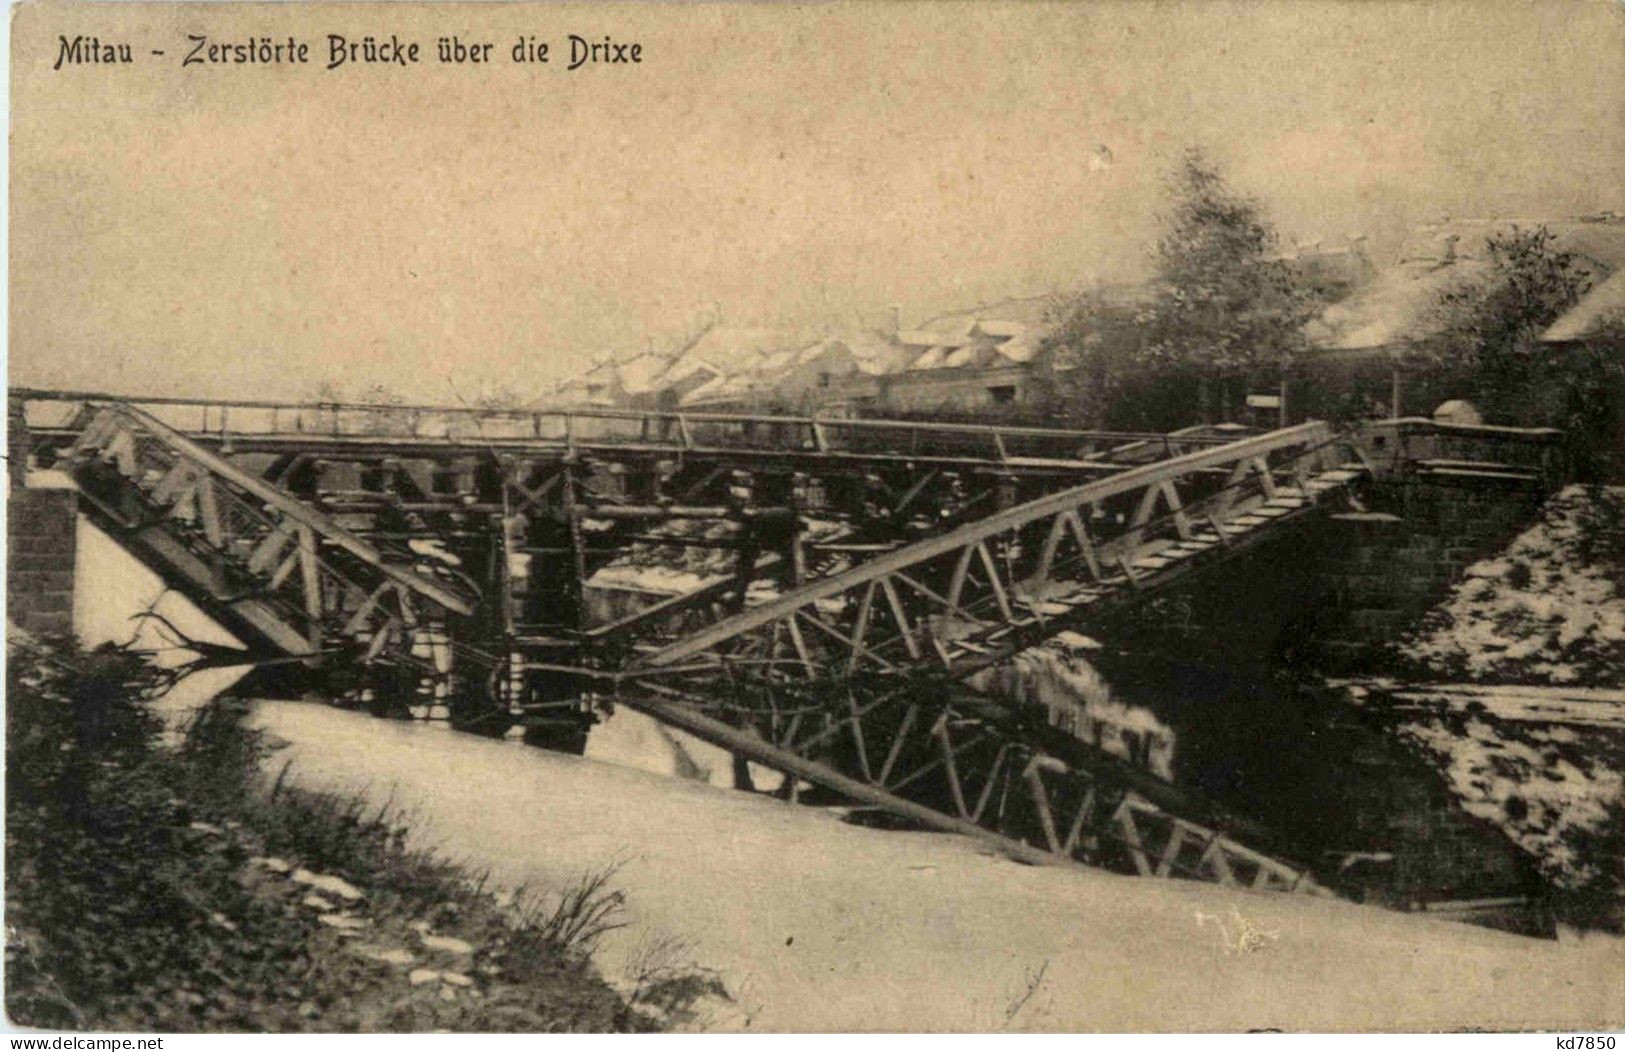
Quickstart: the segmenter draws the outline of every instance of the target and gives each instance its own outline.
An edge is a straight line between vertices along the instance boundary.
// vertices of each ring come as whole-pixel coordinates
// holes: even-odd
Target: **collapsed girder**
[[[282,489],[245,472],[144,413],[127,405],[100,406],[63,458],[94,512],[118,540],[240,637],[257,655],[314,655],[337,649],[371,662],[387,655],[411,664],[413,639],[422,621],[475,616],[481,598],[476,589],[405,551],[380,548]]]
[[[1167,435],[605,412],[512,415],[531,435],[427,434],[423,416],[370,406],[357,426],[319,407],[289,430],[273,403],[268,430],[244,429],[245,403],[185,434],[135,406],[89,401],[71,420],[40,432],[120,539],[251,644],[270,654],[343,657],[356,674],[347,695],[396,712],[402,697],[432,684],[465,726],[501,733],[513,723],[577,726],[592,697],[612,697],[785,775],[787,795],[809,786],[916,822],[991,838],[1018,858],[1084,862],[1278,889],[1318,890],[1304,870],[1258,849],[1269,835],[1011,705],[975,693],[976,674],[1058,634],[1155,595],[1316,513],[1368,470],[1355,448],[1321,423],[1239,438],[1235,429],[1198,428]],[[584,611],[581,589],[598,567],[636,543],[722,549],[734,563],[686,592],[595,627]],[[835,541],[804,544],[799,531],[809,515],[840,524]],[[650,523],[709,523],[704,534],[654,535]]]
[[[1314,888],[1305,871],[1255,851],[1227,833],[1239,824],[1170,788],[1134,778],[1093,749],[1041,725],[1044,720],[955,685],[1066,629],[1089,625],[1111,610],[1153,595],[1313,514],[1368,471],[1356,448],[1317,422],[1144,466],[997,513],[792,590],[639,656],[621,688],[644,711],[720,737],[693,713],[747,732],[728,747],[806,779],[805,762],[827,763],[867,785],[866,794],[930,801],[955,825],[970,823],[1067,858],[1114,859],[1145,874],[1175,871],[1263,888]]]

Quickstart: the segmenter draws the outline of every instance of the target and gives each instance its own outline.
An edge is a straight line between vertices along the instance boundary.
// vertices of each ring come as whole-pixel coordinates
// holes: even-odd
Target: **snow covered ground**
[[[1085,869],[1023,867],[959,837],[856,828],[825,812],[713,787],[721,757],[684,752],[705,779],[686,780],[449,732],[444,726],[387,722],[310,703],[265,702],[257,718],[283,741],[299,783],[358,791],[403,809],[417,839],[489,872],[501,886],[560,887],[582,873],[621,860],[616,883],[629,894],[632,924],[606,941],[600,963],[613,980],[664,940],[683,941],[692,960],[721,971],[737,1002],[715,1006],[709,1025],[724,1030],[935,1030],[1228,1031],[1262,1027],[1305,1030],[1616,1029],[1625,1025],[1625,941],[1593,936],[1558,944],[1340,902],[1119,876]],[[91,638],[129,637],[129,616],[161,591],[154,578],[95,530],[81,531],[82,594],[77,624]],[[594,748],[632,766],[681,766],[660,732],[616,717]],[[169,699],[179,707],[228,685],[232,673],[220,672]],[[163,606],[190,634],[211,635],[184,601],[171,594]]]
[[[606,942],[600,963],[612,977],[662,936],[687,942],[692,959],[722,972],[738,1003],[715,1006],[711,1026],[768,1030],[1238,1030],[1246,1028],[1424,1030],[1458,1027],[1604,1028],[1625,1025],[1625,942],[1601,937],[1564,945],[1340,902],[1012,863],[961,837],[856,828],[825,812],[583,759],[460,735],[432,725],[384,722],[310,703],[262,703],[261,724],[288,742],[294,778],[304,784],[359,790],[407,809],[416,838],[490,872],[502,885],[558,886],[585,870],[623,860],[616,882],[628,893],[634,924]]]
[[[1537,859],[1544,873],[1560,887],[1620,886],[1625,844],[1625,691],[1569,688],[1460,685],[1408,686],[1372,681],[1344,686],[1357,703],[1374,706],[1392,718],[1396,734],[1425,750],[1437,763],[1463,810],[1498,825],[1512,840]]]
[[[1356,701],[1380,707],[1395,717],[1396,732],[1435,757],[1465,810],[1498,825],[1539,860],[1544,871],[1560,886],[1625,885],[1619,853],[1625,845],[1625,488],[1587,489],[1574,485],[1549,500],[1539,521],[1493,557],[1468,567],[1463,583],[1397,649],[1418,679],[1446,681],[1425,685],[1373,680],[1350,688]]]
[[[1451,595],[1399,648],[1400,654],[1436,676],[1467,681],[1592,686],[1625,686],[1625,488],[1588,489],[1573,485],[1548,500],[1541,520],[1494,557],[1472,565]]]

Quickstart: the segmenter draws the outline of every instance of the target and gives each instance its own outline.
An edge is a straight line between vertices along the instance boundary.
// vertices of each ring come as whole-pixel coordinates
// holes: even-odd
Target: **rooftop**
[[[1555,321],[1541,336],[1541,341],[1552,343],[1580,340],[1597,334],[1605,321],[1611,318],[1625,319],[1625,268],[1621,268],[1606,281],[1595,287]]]
[[[1543,226],[1555,235],[1558,248],[1577,254],[1583,267],[1595,274],[1609,275],[1625,266],[1625,220],[1611,215],[1560,220],[1456,220],[1419,226],[1403,244],[1396,264],[1379,272],[1371,282],[1325,310],[1307,329],[1311,342],[1328,351],[1368,350],[1391,346],[1431,331],[1437,323],[1431,316],[1442,293],[1483,279],[1491,273],[1486,244],[1491,235]]]

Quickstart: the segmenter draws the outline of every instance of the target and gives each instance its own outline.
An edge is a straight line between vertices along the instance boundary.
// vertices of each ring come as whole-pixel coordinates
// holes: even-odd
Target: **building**
[[[940,316],[911,329],[898,331],[893,339],[903,363],[880,382],[876,405],[908,411],[973,408],[1024,403],[1032,397],[1036,372],[1041,368],[1045,337],[1062,302],[1055,296],[1006,300]]]
[[[1569,397],[1594,404],[1569,408],[1583,410],[1574,416],[1591,422],[1582,425],[1577,440],[1585,448],[1578,451],[1576,467],[1586,467],[1582,474],[1617,484],[1625,483],[1625,361],[1614,360],[1611,382],[1605,380],[1599,389],[1572,391]],[[1609,356],[1625,354],[1620,342],[1625,333],[1625,268],[1620,269],[1604,282],[1596,286],[1541,334],[1540,340],[1560,354],[1575,355],[1586,353]]]
[[[662,405],[680,408],[723,410],[745,408],[753,402],[767,402],[773,398],[771,381],[775,362],[781,363],[814,340],[812,334],[795,330],[712,326],[691,343],[656,381]]]
[[[1443,295],[1487,279],[1493,271],[1486,246],[1489,237],[1514,230],[1544,227],[1555,235],[1556,248],[1574,253],[1581,267],[1600,282],[1625,265],[1625,219],[1609,214],[1565,220],[1463,220],[1434,223],[1419,228],[1404,242],[1393,265],[1378,271],[1369,282],[1324,310],[1305,330],[1321,364],[1385,381],[1387,408],[1394,417],[1431,408],[1406,404],[1404,364],[1414,343],[1440,331],[1443,320],[1437,308]]]

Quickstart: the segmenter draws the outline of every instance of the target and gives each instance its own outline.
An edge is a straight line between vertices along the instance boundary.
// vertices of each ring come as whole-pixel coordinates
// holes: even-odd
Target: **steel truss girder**
[[[1186,875],[1269,888],[1319,889],[1303,871],[1250,849],[1224,832],[1189,817],[1201,808],[1133,777],[1070,742],[1057,743],[990,702],[955,695],[924,704],[896,686],[921,662],[936,665],[947,680],[962,678],[1107,607],[1146,594],[1263,536],[1358,476],[1324,425],[1307,425],[1138,467],[1122,466],[1157,450],[1118,447],[1117,475],[1005,509],[943,534],[879,554],[844,573],[798,587],[760,607],[740,612],[741,578],[732,575],[597,634],[547,641],[571,676],[594,677],[579,656],[598,649],[624,700],[753,760],[930,826],[983,835],[1026,860],[1112,862],[1140,873]],[[419,573],[408,554],[393,557],[284,490],[245,472],[132,406],[108,406],[92,416],[69,451],[93,498],[116,476],[113,513],[151,534],[173,569],[216,602],[266,614],[266,641],[285,652],[314,653],[329,640],[345,641],[362,660],[414,664],[409,635],[423,622],[476,615],[480,591]],[[596,499],[575,478],[570,457],[551,472],[510,460],[501,468],[502,508],[564,515],[578,580],[586,575],[576,502]],[[674,614],[711,622],[673,645],[643,652],[627,667],[605,647],[660,623],[669,631]],[[922,500],[943,469],[927,464],[885,495],[896,515]],[[773,699],[797,696],[790,684],[844,683],[840,697],[789,711]],[[486,511],[421,494],[425,514],[490,514]],[[462,644],[460,655],[498,675],[507,659]],[[1097,525],[1102,507],[1121,509],[1111,531]],[[750,574],[772,571],[780,555],[765,553]],[[767,707],[736,704],[756,691]]]
[[[386,552],[284,490],[229,463],[136,408],[112,405],[100,408],[67,452],[66,460],[85,497],[119,534],[173,581],[253,638],[244,641],[271,654],[314,656],[333,649],[345,650],[366,664],[383,658],[414,666],[411,636],[421,623],[466,617],[476,612],[480,596],[461,582],[427,574],[407,552]]]
[[[1365,466],[1347,440],[1316,422],[1175,458],[1021,505],[873,559],[845,573],[811,582],[640,657],[621,682],[623,698],[643,692],[651,713],[716,711],[755,732],[734,744],[770,767],[784,752],[892,798],[926,789],[952,821],[975,823],[1064,857],[1115,861],[1145,875],[1174,873],[1271,889],[1319,890],[1303,869],[1267,856],[1190,817],[1198,805],[1165,787],[1140,782],[1137,791],[1116,790],[1126,779],[1080,743],[1037,740],[1023,720],[992,701],[939,701],[923,708],[908,686],[923,661],[947,684],[994,665],[1062,630],[1170,586],[1280,531],[1365,474]],[[792,703],[811,691],[846,695],[809,707]],[[1123,509],[1103,529],[1101,508]]]

